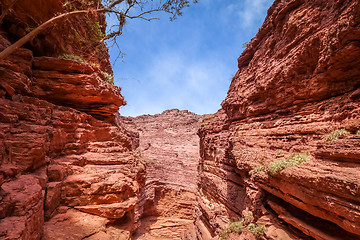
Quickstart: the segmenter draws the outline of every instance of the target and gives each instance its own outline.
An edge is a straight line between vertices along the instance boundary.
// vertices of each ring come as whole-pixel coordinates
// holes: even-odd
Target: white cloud
[[[244,27],[249,27],[254,25],[256,21],[258,21],[260,16],[262,16],[262,12],[266,11],[268,7],[269,1],[270,0],[245,0],[245,7],[244,9],[239,11],[238,13],[240,18],[243,22],[242,23]]]
[[[154,114],[173,108],[186,109],[201,114],[216,112],[220,108],[220,104],[225,97],[230,83],[230,79],[235,73],[237,69],[237,58],[242,52],[242,44],[253,37],[262,21],[267,8],[273,0],[233,0],[229,1],[219,0],[200,0],[196,7],[189,8],[182,17],[169,24],[166,17],[159,21],[149,23],[142,21],[132,21],[124,28],[124,34],[118,41],[121,48],[127,55],[125,59],[126,64],[118,64],[114,69],[116,84],[122,87],[122,92],[129,105],[120,109],[120,114],[135,116],[143,114]]]
[[[229,82],[227,81],[225,73],[232,72],[225,65],[213,59],[198,61],[183,53],[175,51],[168,51],[154,55],[145,68],[141,70],[142,74],[145,77],[137,84],[136,88],[123,90],[125,97],[132,97],[132,99],[127,99],[129,106],[120,111],[121,114],[126,115],[153,114],[158,113],[170,108],[175,108],[186,109],[201,114],[218,111],[221,102],[225,97]],[[133,98],[134,94],[130,92],[135,90],[137,97]],[[131,105],[140,106],[135,109]]]
[[[230,19],[226,16],[229,15],[237,15],[240,26],[245,29],[253,27],[254,25],[258,23],[258,21],[262,20],[264,10],[265,12],[269,6],[273,1],[271,0],[245,0],[243,1],[238,1],[234,3],[228,4],[224,9],[222,14],[224,19]]]

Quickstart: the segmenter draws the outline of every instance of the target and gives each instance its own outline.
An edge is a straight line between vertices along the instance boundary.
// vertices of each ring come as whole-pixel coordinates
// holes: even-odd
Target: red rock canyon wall
[[[119,106],[125,104],[119,88],[106,82],[102,65],[91,64],[92,59],[102,60],[103,52],[93,56],[85,63],[51,57],[67,49],[72,44],[64,38],[66,32],[53,31],[43,40],[41,35],[33,42],[18,50],[8,58],[0,63],[0,239],[111,239],[129,239],[135,228],[135,208],[138,201],[138,197],[145,182],[145,167],[134,152],[138,145],[138,134],[124,129],[117,113]],[[52,5],[62,6],[62,1],[19,1],[5,18],[1,26],[0,51],[17,39],[23,27],[45,19],[61,10]],[[78,30],[85,24],[78,19],[66,21]],[[99,20],[91,19],[91,24]],[[25,12],[21,10],[29,7]]]
[[[97,66],[102,70],[111,73],[112,69],[109,60],[109,55],[107,49],[104,44],[97,44],[97,40],[101,39],[106,27],[105,15],[90,12],[87,14],[74,16],[63,20],[55,24],[41,33],[25,45],[25,48],[32,50],[35,57],[44,56],[58,57],[64,54],[76,55],[81,57],[93,66]],[[3,12],[9,9],[6,13],[0,27],[3,35],[12,42],[22,37],[28,33],[33,29],[56,15],[77,9],[77,10],[86,9],[90,6],[96,6],[99,1],[77,0],[68,1],[64,0],[1,0],[1,11]]]
[[[134,239],[183,239],[187,236],[194,240],[193,219],[194,206],[196,201],[197,181],[197,169],[199,161],[199,138],[196,133],[203,117],[187,111],[181,111],[174,109],[165,111],[161,114],[151,115],[145,115],[134,118],[124,118],[127,127],[139,130],[140,138],[140,142],[139,153],[147,169],[145,186],[140,196],[140,202],[137,211],[139,219],[139,227]]]
[[[238,59],[239,69],[233,79],[221,109],[213,116],[205,119],[199,132],[201,152],[198,203],[196,209],[197,236],[201,239],[209,239],[219,234],[235,239],[255,239],[254,235],[246,227],[241,235],[229,230],[229,223],[239,221],[248,217],[254,224],[267,226],[264,236],[268,239],[360,239],[360,100],[360,2],[352,0],[330,1],[311,0],[292,0],[284,1],[276,0],[269,10],[265,21],[258,33]]]

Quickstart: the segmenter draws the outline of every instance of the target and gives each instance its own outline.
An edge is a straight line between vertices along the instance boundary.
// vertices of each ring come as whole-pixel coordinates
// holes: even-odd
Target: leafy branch
[[[118,36],[122,35],[125,24],[127,19],[140,19],[150,21],[160,18],[152,16],[159,12],[164,12],[170,14],[170,20],[173,20],[182,15],[182,11],[185,7],[189,7],[189,0],[113,0],[104,0],[100,5],[100,1],[96,4],[91,3],[86,5],[86,9],[76,9],[72,7],[71,2],[68,3],[69,11],[65,13],[55,16],[38,26],[14,43],[0,53],[0,60],[6,59],[9,55],[29,41],[35,38],[39,33],[60,22],[77,15],[83,15],[87,14],[89,15],[102,14],[106,13],[115,15],[118,21],[110,27],[110,32],[99,41],[99,44],[107,40],[113,41],[112,45],[116,44],[116,40]],[[11,7],[18,1],[14,0]],[[192,0],[195,4],[198,0]]]

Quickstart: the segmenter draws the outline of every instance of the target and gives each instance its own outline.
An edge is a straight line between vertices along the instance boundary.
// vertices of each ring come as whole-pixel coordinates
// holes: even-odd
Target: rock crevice
[[[190,234],[194,233],[193,228],[193,213],[196,200],[197,182],[197,171],[199,160],[199,139],[196,133],[201,121],[202,117],[190,112],[174,109],[165,111],[161,114],[151,115],[145,115],[134,118],[123,118],[128,128],[137,129],[140,135],[139,152],[140,157],[145,164],[147,169],[145,186],[139,197],[139,204],[136,212],[138,216],[138,229],[134,239],[155,239],[159,238],[168,239],[183,239]]]

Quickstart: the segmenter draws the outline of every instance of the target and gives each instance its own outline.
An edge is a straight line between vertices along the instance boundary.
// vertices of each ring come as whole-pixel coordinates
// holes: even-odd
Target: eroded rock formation
[[[41,43],[41,35],[36,43],[46,44],[40,46],[34,45],[19,49],[7,59],[0,62],[0,239],[15,239],[129,239],[135,228],[135,217],[134,210],[138,201],[138,197],[145,182],[145,167],[134,152],[138,145],[138,135],[124,129],[117,113],[119,106],[125,104],[119,88],[105,81],[105,77],[100,65],[85,63],[51,57],[34,57],[33,51],[48,44],[45,40]],[[27,1],[18,7],[14,7],[1,26],[4,33],[0,39],[0,52],[19,36],[12,31],[14,22],[19,21],[18,30],[31,21],[41,18],[42,10],[46,9],[48,15],[55,14],[59,8],[48,9],[51,4],[63,5],[61,1]],[[26,18],[34,9],[30,7],[28,12],[21,11],[27,4],[39,6],[41,2],[45,4],[30,18]],[[64,33],[55,32],[47,39],[60,40]],[[50,49],[50,56],[63,49],[57,46]],[[78,18],[71,22],[75,28],[79,26]],[[71,44],[63,39],[62,47]]]
[[[108,72],[112,72],[107,49],[104,44],[97,44],[97,41],[102,38],[102,34],[105,30],[106,26],[105,17],[103,14],[99,14],[90,11],[88,14],[74,16],[59,22],[43,32],[26,44],[26,48],[33,50],[34,56],[46,56],[57,57],[66,54],[81,57],[93,66],[97,66],[102,70]],[[5,16],[1,24],[2,35],[4,35],[12,42],[24,36],[36,27],[53,17],[60,14],[77,9],[86,9],[90,6],[96,6],[99,1],[77,0],[68,1],[64,0],[21,0],[20,2],[15,0],[1,0],[1,9],[2,13],[6,11]]]
[[[2,214],[0,224],[5,239],[39,239],[42,232],[45,215],[44,239],[56,239],[63,238],[65,234],[73,239],[79,239],[103,230],[107,224],[121,218],[127,213],[133,210],[137,202],[137,197],[144,182],[144,166],[133,153],[136,147],[136,143],[120,125],[110,124],[96,119],[90,115],[70,108],[52,104],[38,98],[16,94],[16,88],[12,88],[14,82],[3,79],[5,97],[9,96],[9,99],[0,98],[1,118],[1,182]],[[94,214],[103,218],[97,218],[101,225],[93,226],[90,230],[87,224],[79,224],[84,227],[84,231],[79,231],[76,220],[87,221],[85,217],[96,218],[84,213]],[[73,81],[81,85],[81,78],[90,78],[92,75],[80,74],[78,81],[75,73]],[[106,83],[101,83],[108,86],[108,91],[115,87]],[[72,64],[72,61],[63,60],[63,64]],[[73,95],[78,96],[79,91],[74,91]],[[68,231],[60,230],[64,226]],[[60,73],[58,73],[59,81],[61,81]],[[60,212],[55,218],[51,217]],[[53,61],[49,57],[48,62]],[[65,90],[69,92],[70,87]],[[74,220],[66,221],[69,218]]]
[[[140,202],[137,212],[139,220],[139,225],[135,239],[156,239],[160,238],[171,239],[183,239],[193,232],[193,214],[196,197],[197,183],[197,169],[199,161],[199,139],[196,133],[203,117],[187,111],[180,111],[175,109],[165,111],[161,114],[151,115],[145,115],[134,118],[125,118],[125,122],[128,128],[137,129],[140,135],[140,142],[139,153],[143,162],[145,162],[147,171],[146,178],[146,183],[143,191],[140,196]]]
[[[347,0],[339,1],[306,1],[300,0],[284,1],[276,0],[269,10],[264,24],[238,60],[239,69],[232,81],[228,94],[218,113],[205,119],[199,132],[201,145],[201,152],[199,190],[199,200],[196,210],[197,235],[201,239],[209,239],[219,234],[226,235],[220,228],[228,229],[228,223],[251,216],[253,222],[268,227],[264,236],[268,239],[360,239],[360,167],[359,163],[360,155],[360,68],[360,1]],[[246,227],[242,235],[227,232],[233,239],[255,239]]]

